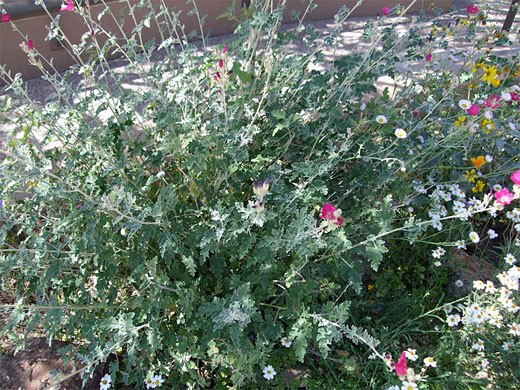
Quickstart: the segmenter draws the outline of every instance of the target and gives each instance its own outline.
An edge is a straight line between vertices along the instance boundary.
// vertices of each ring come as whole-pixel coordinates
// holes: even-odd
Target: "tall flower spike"
[[[395,365],[394,368],[397,374],[400,375],[406,375],[408,368],[406,364],[406,353],[403,351],[398,361]]]
[[[261,201],[265,195],[269,190],[269,183],[270,179],[268,176],[267,178],[263,180],[259,179],[258,182],[253,181],[253,191],[260,199],[260,203],[262,202]]]

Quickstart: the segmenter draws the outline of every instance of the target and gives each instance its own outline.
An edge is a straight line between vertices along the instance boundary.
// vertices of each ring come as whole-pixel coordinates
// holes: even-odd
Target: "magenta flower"
[[[10,15],[7,13],[1,15],[1,22],[9,22],[11,19]]]
[[[221,69],[223,67],[224,63],[222,59],[219,60],[219,65],[218,65]]]
[[[74,5],[73,0],[64,0],[64,4],[61,5],[60,12],[67,11],[71,11],[74,9]]]
[[[510,191],[506,188],[505,188],[500,191],[496,192],[494,195],[496,198],[498,203],[505,205],[506,205],[510,204],[514,197],[514,194],[509,192]]]
[[[471,5],[467,7],[467,9],[468,13],[473,14],[475,14],[479,12],[479,11],[478,7],[474,5]]]
[[[480,107],[476,104],[472,104],[468,110],[467,109],[468,114],[469,114],[473,116],[479,115],[478,114],[480,110]]]
[[[341,211],[335,208],[335,207],[328,203],[325,203],[320,214],[319,217],[326,220],[335,221],[334,224],[340,226],[338,225],[342,225],[344,219],[340,217],[336,216],[341,213],[337,211]]]
[[[509,93],[511,94],[511,100],[514,101],[518,101],[519,99],[519,94],[513,92]]]
[[[228,49],[227,44],[226,44],[223,49],[222,52],[224,55],[226,53]]]
[[[397,374],[400,375],[406,375],[407,370],[408,368],[406,364],[406,353],[403,351],[398,361],[394,366],[394,368]]]
[[[425,56],[425,61],[428,62],[430,62],[432,57],[432,55],[433,54],[429,53]]]
[[[33,51],[34,49],[34,45],[32,40],[30,38],[27,42],[27,46],[29,50],[29,51]]]
[[[518,170],[511,175],[511,179],[516,185],[520,185],[520,170]]]
[[[385,6],[382,11],[385,16],[386,16],[391,13],[392,10],[389,8]]]
[[[487,98],[485,103],[486,107],[493,109],[497,108],[499,105],[499,103],[498,103],[500,99],[501,98],[496,95],[492,95],[488,98]]]

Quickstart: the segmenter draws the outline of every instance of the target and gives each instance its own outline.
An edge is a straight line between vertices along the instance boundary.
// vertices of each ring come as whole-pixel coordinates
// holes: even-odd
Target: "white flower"
[[[473,281],[473,288],[477,290],[484,290],[486,286],[481,280],[475,280],[477,281]]]
[[[510,333],[515,336],[520,336],[520,325],[517,323],[513,322],[513,323],[507,326],[510,328],[509,333]]]
[[[466,245],[464,240],[459,240],[455,243],[457,248],[458,249],[466,249]]]
[[[150,376],[144,380],[144,382],[146,385],[146,389],[151,389],[155,388],[155,386],[153,380],[153,376]]]
[[[517,260],[516,259],[511,253],[508,253],[505,258],[505,262],[509,265],[511,265],[515,264]]]
[[[165,172],[163,171],[159,171],[156,175],[156,177],[160,179],[161,178],[165,176]]]
[[[127,236],[128,232],[128,229],[126,228],[121,228],[120,233],[123,236]]]
[[[360,111],[364,111],[366,108],[366,103],[364,102],[362,102],[360,106]]]
[[[439,258],[443,256],[446,252],[444,248],[440,247],[436,247],[438,248],[433,251],[432,252],[432,256],[435,258]]]
[[[387,118],[383,115],[380,115],[376,117],[376,122],[381,123],[379,124],[384,124],[388,122]]]
[[[397,138],[402,139],[406,138],[407,137],[407,133],[404,129],[400,128],[397,128],[394,133]]]
[[[520,247],[520,238],[516,238],[515,242],[515,246]]]
[[[402,383],[401,390],[413,390],[417,389],[417,384],[413,382],[403,381]]]
[[[459,287],[459,288],[464,286],[464,284],[462,280],[457,280],[455,283],[456,286]]]
[[[292,343],[292,341],[290,341],[287,337],[283,337],[281,340],[282,345],[287,348],[291,347]]]
[[[444,305],[444,309],[445,309],[447,313],[451,313],[453,310],[453,305],[449,303]]]
[[[266,380],[272,380],[277,373],[271,365],[267,365],[263,370],[263,375]]]
[[[511,122],[507,124],[509,125],[507,126],[509,126],[511,130],[516,130],[516,125]]]
[[[399,386],[395,385],[391,386],[386,390],[400,390]]]
[[[491,281],[487,281],[486,284],[486,288],[485,292],[487,293],[491,293],[492,294],[496,292],[496,288],[494,287],[494,283]]]
[[[469,100],[464,99],[460,99],[458,103],[459,107],[466,110],[470,108],[472,104]]]
[[[485,350],[485,346],[483,340],[479,339],[478,338],[475,344],[473,344],[472,349],[479,351],[481,351]]]
[[[412,361],[416,361],[418,358],[418,356],[415,349],[410,349],[409,347],[405,353],[406,358],[407,358]]]
[[[437,362],[431,357],[427,357],[423,360],[426,367],[437,367]]]
[[[106,390],[110,388],[111,386],[111,377],[109,374],[105,374],[102,378],[100,382],[100,390]]]
[[[471,233],[470,231],[469,237],[473,243],[478,243],[480,240],[478,233],[477,233],[473,231]]]
[[[510,341],[507,341],[502,344],[502,349],[506,351],[509,351],[514,345],[514,343]]]
[[[503,99],[507,101],[511,100],[511,94],[509,92],[505,92],[505,91],[501,93],[502,100]]]
[[[484,114],[487,119],[491,119],[493,118],[493,114],[492,111],[486,111]]]
[[[452,327],[458,325],[460,321],[460,316],[457,314],[453,315],[449,315],[447,318],[447,322],[448,326]]]
[[[494,239],[498,237],[498,235],[493,229],[489,229],[487,233],[489,238],[492,239]]]
[[[440,220],[436,219],[432,221],[432,226],[438,230],[439,231],[441,231],[443,227],[442,222]]]
[[[492,163],[493,158],[494,157],[488,154],[486,154],[485,158],[486,162],[490,163],[491,161]]]
[[[435,267],[439,267],[443,265],[442,264],[440,261],[435,261],[434,264]]]
[[[164,382],[164,378],[163,380],[162,375],[157,375],[152,378],[152,380],[154,385],[153,389],[154,388],[160,387]]]
[[[492,187],[495,192],[498,192],[502,190],[504,188],[499,184],[494,184],[496,185],[492,185],[494,186]]]

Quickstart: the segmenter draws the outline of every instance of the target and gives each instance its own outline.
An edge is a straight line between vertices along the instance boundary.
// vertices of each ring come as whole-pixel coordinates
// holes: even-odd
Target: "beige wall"
[[[14,20],[14,22],[22,34],[13,30],[10,23],[0,23],[0,64],[5,64],[7,69],[14,73],[21,72],[24,79],[39,76],[40,72],[37,67],[29,65],[25,52],[19,46],[25,44],[26,40],[23,35],[27,35],[33,42],[36,49],[47,59],[53,58],[54,67],[59,71],[64,70],[76,61],[63,49],[51,50],[51,43],[45,40],[47,33],[45,26],[51,22],[47,14]],[[235,24],[225,19],[216,19],[232,4],[232,0],[196,0],[200,15],[208,15],[205,22],[205,31],[211,31],[211,35],[219,35],[232,32]],[[314,0],[319,6],[308,16],[307,20],[312,20],[332,18],[343,5],[353,9],[358,0]],[[61,12],[60,26],[72,43],[77,43],[86,30],[83,20],[79,15],[73,12]],[[405,4],[408,0],[365,0],[362,6],[357,8],[352,16],[362,16],[380,14],[384,6],[392,7],[399,3]],[[181,11],[181,23],[185,25],[185,32],[189,33],[193,30],[199,30],[196,15],[186,15],[192,7],[185,4],[186,0],[165,0],[167,6]],[[291,21],[290,14],[291,9],[299,9],[303,12],[308,4],[309,0],[288,0],[286,13],[284,17],[286,22]],[[143,33],[143,42],[155,37],[158,42],[159,36],[156,26],[152,22],[152,28],[144,28]],[[102,20],[103,27],[112,31],[117,31],[115,23],[109,15],[105,15]],[[431,1],[418,0],[412,9],[416,12],[422,9],[426,10]],[[451,0],[436,0],[434,4],[446,10],[451,7]],[[123,6],[120,2],[115,1],[110,4],[114,14],[118,16]],[[127,16],[124,30],[128,33],[136,26]],[[92,15],[96,15],[103,9],[103,5],[91,5]],[[139,0],[131,0],[133,4]],[[147,11],[140,12],[144,15]]]

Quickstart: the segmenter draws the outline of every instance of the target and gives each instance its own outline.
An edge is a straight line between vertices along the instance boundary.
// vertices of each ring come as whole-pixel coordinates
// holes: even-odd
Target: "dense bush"
[[[364,34],[371,47],[364,52],[326,62],[317,32],[301,23],[289,30],[280,30],[283,7],[257,1],[243,16],[232,41],[208,51],[200,50],[184,35],[142,45],[136,37],[143,28],[157,22],[165,34],[181,29],[171,10],[150,11],[125,43],[101,28],[87,7],[76,5],[63,10],[83,15],[94,36],[112,37],[101,47],[87,33],[73,53],[96,53],[64,74],[45,75],[57,93],[42,105],[27,99],[21,79],[2,73],[9,83],[2,101],[3,121],[14,128],[2,152],[6,157],[0,167],[3,194],[0,271],[5,287],[18,295],[6,332],[23,323],[28,331],[40,323],[49,337],[74,341],[67,352],[75,352],[87,373],[111,354],[118,354],[101,388],[117,383],[195,388],[261,387],[273,382],[284,387],[280,372],[301,362],[312,365],[317,355],[320,365],[342,362],[342,368],[329,368],[335,383],[301,379],[319,388],[347,387],[376,388],[396,382],[405,358],[396,367],[382,351],[393,352],[395,361],[413,334],[421,334],[432,319],[443,325],[442,300],[451,273],[444,263],[448,247],[465,238],[467,247],[495,221],[504,219],[519,191],[507,199],[492,195],[492,185],[513,188],[507,178],[518,169],[518,87],[513,84],[518,57],[497,58],[485,52],[489,44],[508,44],[507,36],[482,27],[486,12],[471,13],[464,19],[414,17],[407,33],[399,36],[395,27],[406,10],[398,7],[366,25]],[[426,371],[401,376],[403,388],[470,384],[475,366],[449,321],[438,330],[454,343],[439,345],[431,337],[420,347],[437,352],[445,373],[425,382]],[[125,74],[113,73],[103,55],[117,48],[141,80],[143,89],[124,89]],[[376,97],[374,83],[382,74],[409,80],[401,91]],[[451,43],[454,36],[472,41],[471,49],[443,59],[434,51]],[[379,328],[369,320],[391,302],[399,302],[395,331],[382,315]],[[323,42],[333,46],[350,11],[341,9]],[[512,364],[518,356],[518,346],[502,352],[492,364]],[[305,36],[309,51],[304,55],[289,52],[286,45]],[[25,47],[33,66],[44,67],[32,42]],[[514,383],[512,365],[502,365],[503,384]],[[67,80],[76,72],[84,77],[84,89],[74,88]],[[413,318],[403,318],[403,307],[412,307]],[[427,22],[434,26],[426,37],[420,28]],[[42,143],[35,141],[35,131],[46,132]],[[149,62],[157,49],[164,59]],[[56,23],[49,36],[62,34]],[[503,244],[514,254],[515,249],[509,240]],[[406,357],[413,362],[416,352],[407,351]],[[103,17],[118,19],[108,9]],[[464,66],[453,70],[463,57]],[[412,323],[416,330],[402,330]],[[454,351],[468,358],[454,358]]]

